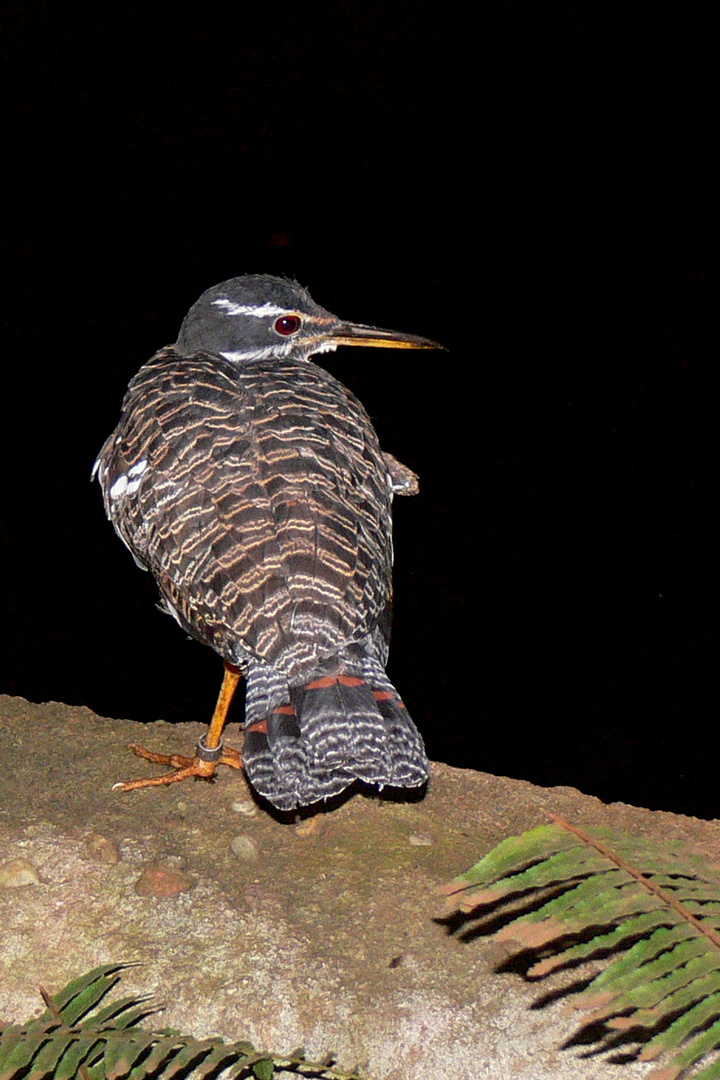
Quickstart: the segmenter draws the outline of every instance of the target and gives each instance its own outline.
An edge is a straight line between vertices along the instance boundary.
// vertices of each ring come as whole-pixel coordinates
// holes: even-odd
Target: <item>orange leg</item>
[[[191,758],[178,755],[165,755],[152,752],[137,744],[131,744],[130,748],[139,756],[154,763],[170,766],[173,771],[157,776],[113,785],[113,789],[128,791],[151,786],[161,786],[193,777],[212,778],[219,763],[238,769],[242,767],[242,759],[238,751],[230,748],[225,749],[222,745],[222,733],[231,701],[241,676],[237,668],[225,662],[224,678],[212,720],[207,734],[198,744],[195,755]]]

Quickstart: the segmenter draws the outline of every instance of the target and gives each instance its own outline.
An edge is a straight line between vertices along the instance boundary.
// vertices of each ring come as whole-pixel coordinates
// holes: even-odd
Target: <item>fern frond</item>
[[[711,1053],[720,1050],[720,881],[703,860],[669,846],[600,828],[582,830],[556,817],[554,822],[503,842],[465,873],[441,889],[449,898],[447,910],[494,917],[512,903],[509,921],[493,935],[496,940],[510,941],[536,957],[526,974],[531,980],[592,960],[607,959],[607,966],[570,1000],[576,1008],[591,1010],[588,1019],[605,1025],[606,1032],[637,1029],[647,1041],[637,1056],[649,1061],[663,1054],[675,1054],[668,1064],[651,1073],[651,1080],[676,1080]],[[720,1080],[720,1062],[713,1062],[694,1075],[697,1080]]]
[[[99,967],[72,981],[54,996],[41,989],[41,994],[47,1007],[42,1016],[23,1025],[11,1025],[0,1029],[0,1080],[145,1080],[170,1080],[174,1077],[193,1080],[209,1077],[272,1080],[276,1068],[321,1080],[360,1080],[358,1073],[336,1069],[330,1057],[318,1062],[307,1061],[301,1048],[286,1056],[257,1051],[247,1040],[227,1043],[220,1039],[200,1040],[174,1033],[148,1031],[137,1026],[141,1021],[158,1010],[145,1007],[146,998],[125,997],[100,1008],[100,1003],[119,980],[123,969],[132,965],[118,964]]]

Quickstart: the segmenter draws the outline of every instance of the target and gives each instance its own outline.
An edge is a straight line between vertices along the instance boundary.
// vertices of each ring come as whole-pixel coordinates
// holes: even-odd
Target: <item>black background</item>
[[[116,423],[126,381],[157,348],[174,340],[184,313],[206,286],[247,271],[297,276],[321,304],[345,318],[424,334],[448,343],[449,354],[341,350],[322,361],[361,397],[385,446],[421,475],[421,496],[396,501],[396,616],[390,670],[435,759],[551,785],[569,784],[606,799],[719,817],[716,709],[710,639],[710,463],[717,377],[710,350],[710,275],[715,257],[710,162],[716,124],[704,8],[646,5],[479,3],[468,13],[438,3],[135,4],[11,5],[4,26],[9,123],[4,134],[7,280],[3,306],[2,589],[0,690],[39,701],[55,699],[138,720],[209,719],[221,671],[219,661],[154,609],[155,591],[112,532],[89,474],[97,450]]]

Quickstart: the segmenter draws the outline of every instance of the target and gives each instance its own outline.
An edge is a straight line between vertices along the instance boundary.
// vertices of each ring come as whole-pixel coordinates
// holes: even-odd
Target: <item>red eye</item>
[[[301,325],[301,320],[298,316],[292,315],[287,315],[277,319],[274,325],[275,330],[280,334],[284,336],[288,336],[297,332]]]

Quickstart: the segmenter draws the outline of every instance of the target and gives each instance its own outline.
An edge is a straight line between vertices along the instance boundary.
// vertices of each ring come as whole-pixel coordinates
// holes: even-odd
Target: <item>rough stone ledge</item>
[[[102,719],[84,708],[0,696],[0,862],[23,860],[10,866],[10,883],[0,887],[1,950],[0,1019],[17,1022],[41,1011],[37,986],[55,991],[69,979],[100,963],[141,961],[123,977],[124,993],[152,994],[166,1006],[160,1022],[196,1035],[251,1039],[257,1046],[285,1051],[302,1044],[313,1057],[332,1050],[346,1067],[359,1062],[375,1080],[603,1080],[644,1078],[651,1067],[635,1063],[621,1068],[561,1046],[579,1025],[560,1005],[531,1010],[541,991],[515,976],[494,974],[500,947],[482,939],[463,944],[438,923],[437,885],[461,872],[501,839],[542,822],[550,809],[578,823],[610,825],[650,836],[678,835],[685,844],[715,857],[720,849],[720,824],[602,802],[569,788],[539,789],[528,783],[434,764],[429,792],[422,802],[383,802],[357,795],[333,811],[283,824],[256,807],[242,775],[227,769],[216,783],[196,782],[127,794],[111,791],[112,783],[151,769],[125,750],[133,740],[158,750],[185,752],[205,729],[199,724],[141,726],[130,721]],[[31,883],[12,888],[12,873],[29,874]]]

